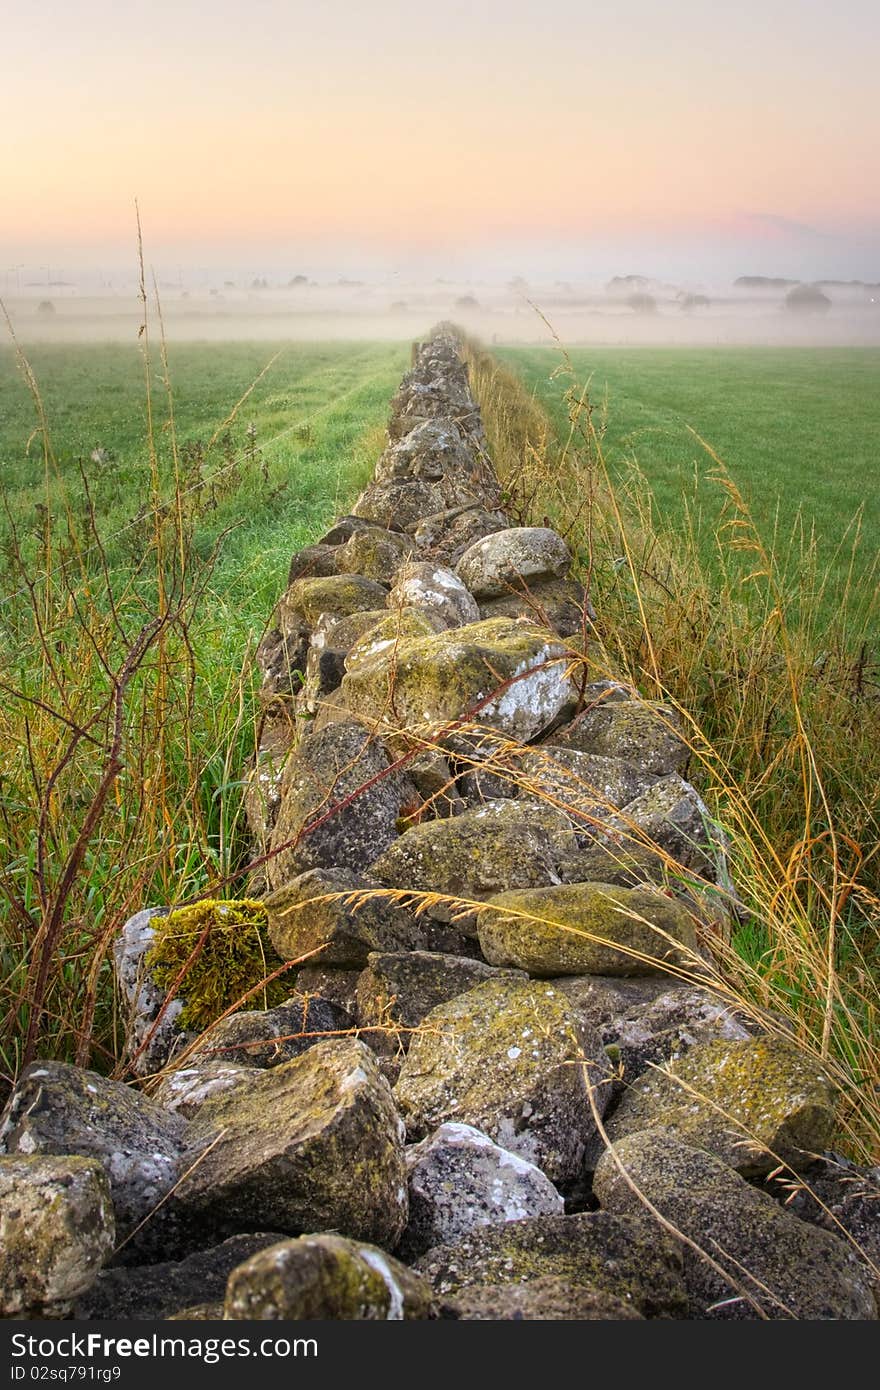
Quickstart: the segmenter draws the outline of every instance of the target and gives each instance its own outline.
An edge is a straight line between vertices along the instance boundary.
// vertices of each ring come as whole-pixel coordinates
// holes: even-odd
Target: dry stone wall
[[[420,346],[393,402],[386,449],[353,511],[296,556],[260,654],[263,730],[246,797],[256,854],[250,904],[218,905],[215,926],[238,939],[251,921],[282,997],[227,1014],[206,1030],[194,1026],[186,971],[163,989],[150,955],[167,910],[147,908],[126,925],[116,951],[120,996],[128,1011],[128,1084],[56,1062],[34,1063],[20,1077],[0,1129],[0,1221],[10,1254],[0,1284],[4,1316],[410,1319],[875,1318],[878,1205],[870,1206],[871,1175],[834,1156],[836,1093],[822,1068],[758,1019],[739,1015],[717,991],[712,949],[734,906],[722,836],[687,776],[688,750],[675,711],[590,668],[588,639],[594,615],[563,538],[549,527],[510,527],[457,334],[443,327]],[[823,1199],[784,1206],[779,1165],[813,1183]]]

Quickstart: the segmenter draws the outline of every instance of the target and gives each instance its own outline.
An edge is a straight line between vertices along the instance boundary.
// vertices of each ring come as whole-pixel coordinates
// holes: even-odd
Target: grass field
[[[865,582],[880,547],[880,353],[871,349],[574,349],[569,356],[579,387],[587,383],[608,464],[621,476],[636,462],[654,495],[660,529],[675,530],[690,516],[697,524],[701,552],[710,566],[716,567],[718,523],[725,496],[708,478],[714,463],[690,431],[695,430],[717,453],[747,501],[763,537],[779,559],[798,563],[800,530],[815,528],[818,568],[830,576],[823,609],[830,616],[837,608],[839,587],[847,585],[857,515],[862,523],[854,574]],[[568,422],[564,392],[572,378],[553,374],[562,359],[557,348],[495,349],[495,355],[519,372],[565,438]]]

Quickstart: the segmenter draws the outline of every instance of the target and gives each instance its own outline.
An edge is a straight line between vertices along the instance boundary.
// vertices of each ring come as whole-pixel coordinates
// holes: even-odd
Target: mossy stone
[[[369,954],[367,967],[357,979],[357,1021],[362,1027],[386,1023],[406,1029],[415,1028],[433,1008],[487,980],[501,975],[507,978],[526,978],[522,972],[510,971],[499,972],[491,966],[478,960],[435,952],[413,950],[391,953],[374,952]],[[408,1038],[403,1038],[404,1047],[408,1044]]]
[[[615,1142],[616,1161],[606,1153],[595,1172],[594,1191],[604,1208],[621,1214],[636,1213],[643,1207],[639,1193],[656,1207],[662,1216],[711,1257],[724,1273],[712,1268],[691,1246],[681,1245],[692,1317],[732,1319],[876,1319],[869,1269],[843,1239],[802,1222],[765,1193],[754,1188],[717,1156],[687,1145],[663,1128],[629,1134]],[[620,1163],[637,1191],[621,1176]]]
[[[281,601],[277,626],[283,631],[300,623],[312,629],[325,614],[340,618],[362,611],[381,609],[385,606],[386,588],[373,579],[357,574],[340,574],[331,576],[297,579],[289,587]]]
[[[554,733],[552,743],[631,762],[659,777],[683,771],[689,756],[689,750],[681,734],[682,717],[672,706],[633,699],[615,700],[589,707],[568,727]]]
[[[337,551],[336,561],[339,572],[360,575],[384,584],[390,584],[399,568],[411,557],[416,547],[411,536],[379,527],[368,527],[354,533]]]
[[[642,1320],[643,1316],[635,1307],[615,1295],[585,1286],[573,1285],[568,1277],[546,1276],[532,1279],[522,1284],[486,1284],[467,1287],[443,1302],[442,1313],[444,1317],[459,1320],[599,1321]]]
[[[228,1282],[223,1316],[228,1320],[282,1320],[294,1322],[320,1320],[404,1320],[429,1318],[434,1307],[431,1289],[420,1276],[374,1245],[359,1243],[334,1234],[319,1234],[277,1244],[251,1257],[231,1273]]]
[[[534,976],[586,975],[647,975],[685,958],[697,948],[693,918],[673,899],[650,887],[623,888],[601,883],[578,883],[501,893],[490,899],[491,910],[481,914],[478,927],[481,950],[491,964],[521,967]]]
[[[698,1044],[663,1070],[652,1070],[636,1080],[623,1097],[607,1128],[613,1141],[661,1124],[683,1142],[709,1150],[742,1174],[752,1177],[767,1174],[783,1162],[797,1170],[809,1165],[810,1157],[832,1147],[837,1128],[835,1088],[821,1062],[781,1038],[770,1036],[743,1041],[719,1040]]]

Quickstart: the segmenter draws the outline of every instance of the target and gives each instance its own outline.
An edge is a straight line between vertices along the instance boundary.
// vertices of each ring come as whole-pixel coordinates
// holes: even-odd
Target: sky
[[[395,0],[316,4],[314,0],[149,0],[43,0],[6,9],[2,29],[4,76],[0,89],[0,270],[19,265],[77,269],[132,261],[137,198],[149,258],[164,265],[267,267],[318,274],[420,269],[459,275],[663,273],[694,278],[746,273],[880,279],[880,6],[873,0],[741,0],[737,8],[693,0],[553,0],[450,0],[431,5]]]

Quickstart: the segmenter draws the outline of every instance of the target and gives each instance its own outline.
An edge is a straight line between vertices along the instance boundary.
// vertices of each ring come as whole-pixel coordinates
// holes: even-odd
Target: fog
[[[863,282],[819,282],[804,306],[796,308],[786,300],[799,283],[796,275],[697,284],[653,277],[626,270],[580,282],[515,276],[499,284],[488,278],[424,278],[394,274],[361,279],[240,273],[189,272],[178,268],[172,278],[157,281],[166,337],[172,341],[379,339],[415,339],[439,319],[452,319],[490,344],[550,343],[556,335],[565,345],[880,345],[880,285]],[[43,271],[45,278],[31,282],[8,270],[3,298],[18,337],[24,342],[68,344],[79,342],[136,342],[143,315],[136,280],[90,274],[74,280]],[[152,303],[153,331],[158,327]]]

